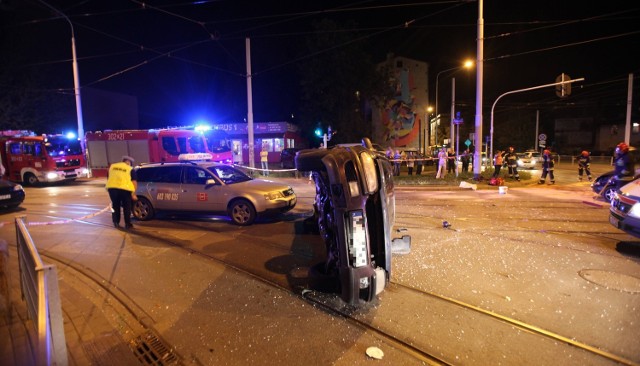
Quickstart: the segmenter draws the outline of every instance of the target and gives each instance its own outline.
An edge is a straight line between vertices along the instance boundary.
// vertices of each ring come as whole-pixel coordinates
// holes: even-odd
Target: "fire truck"
[[[212,153],[207,146],[207,142],[203,135],[200,131],[185,129],[153,129],[149,130],[110,130],[86,133],[85,138],[89,167],[92,177],[106,177],[110,164],[121,161],[123,155],[134,157],[136,163],[178,162],[180,154],[200,154],[204,160],[224,161],[218,154]]]
[[[35,185],[39,183],[49,183],[75,180],[76,178],[87,177],[88,173],[85,157],[80,142],[77,138],[58,134],[51,134],[35,135],[32,131],[13,131],[0,131],[0,153],[5,170],[5,177],[10,180],[30,185]]]

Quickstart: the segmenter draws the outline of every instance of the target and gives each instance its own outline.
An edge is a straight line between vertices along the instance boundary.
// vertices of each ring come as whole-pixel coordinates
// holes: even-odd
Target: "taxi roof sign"
[[[212,160],[213,158],[212,154],[206,153],[189,153],[185,154],[181,154],[178,156],[178,160],[183,161],[201,161]]]

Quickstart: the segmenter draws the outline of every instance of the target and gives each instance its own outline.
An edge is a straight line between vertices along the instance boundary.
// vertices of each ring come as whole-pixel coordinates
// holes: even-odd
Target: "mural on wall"
[[[419,136],[419,124],[416,116],[414,95],[410,94],[414,84],[411,76],[409,70],[401,70],[396,73],[395,85],[391,85],[395,90],[395,97],[389,100],[381,112],[381,122],[383,129],[383,144],[393,146],[404,146],[417,145]]]

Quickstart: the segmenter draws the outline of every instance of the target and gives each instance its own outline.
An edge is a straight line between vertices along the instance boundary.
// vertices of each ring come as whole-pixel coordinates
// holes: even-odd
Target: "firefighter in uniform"
[[[509,147],[508,151],[506,153],[503,157],[506,162],[508,169],[509,177],[513,179],[514,178],[518,181],[520,181],[519,172],[518,174],[517,167],[518,157],[516,153],[514,151],[514,147]]]
[[[125,226],[126,229],[132,229],[131,218],[131,214],[132,200],[137,202],[137,197],[135,193],[137,186],[136,170],[131,169],[135,159],[129,156],[123,156],[121,162],[115,163],[110,166],[108,176],[106,187],[108,191],[112,207],[112,220],[115,228],[120,227],[120,210],[123,210]]]
[[[586,170],[586,174],[589,182],[592,180],[592,177],[590,169],[590,159],[589,152],[587,151],[582,151],[581,155],[577,157],[579,181],[582,181],[583,177],[583,171],[584,173]]]
[[[542,169],[543,171],[540,179],[538,184],[545,184],[547,174],[549,174],[550,180],[550,184],[555,184],[554,171],[554,163],[553,159],[549,150],[543,150],[543,156]]]
[[[634,175],[634,168],[629,155],[629,147],[626,143],[622,142],[617,145],[615,152],[614,171],[614,175],[611,180],[616,180],[623,184],[632,180]]]

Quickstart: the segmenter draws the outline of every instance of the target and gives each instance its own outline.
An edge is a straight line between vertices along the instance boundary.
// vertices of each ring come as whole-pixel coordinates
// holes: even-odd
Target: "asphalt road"
[[[59,269],[66,328],[78,330],[68,334],[72,364],[105,364],[128,363],[126,345],[149,333],[163,341],[180,363],[199,365],[280,364],[303,365],[353,365],[375,361],[365,354],[371,345],[385,352],[378,364],[529,365],[577,365],[640,364],[638,309],[640,305],[640,241],[609,225],[607,203],[594,198],[588,182],[578,182],[575,170],[559,168],[556,186],[538,185],[532,180],[501,195],[496,187],[483,186],[476,190],[397,187],[395,235],[412,235],[412,252],[394,256],[391,284],[374,303],[355,308],[347,307],[334,295],[307,291],[307,269],[322,258],[323,244],[316,235],[304,232],[301,223],[311,213],[314,188],[306,179],[279,178],[292,184],[299,198],[297,207],[277,220],[263,221],[249,227],[238,227],[221,218],[172,216],[138,224],[133,232],[115,230],[110,223],[104,181],[92,180],[62,186],[27,188],[27,199],[19,211],[0,214],[0,236],[15,246],[12,217],[26,214],[31,235],[45,259],[54,262]],[[443,220],[452,226],[443,229]]]

